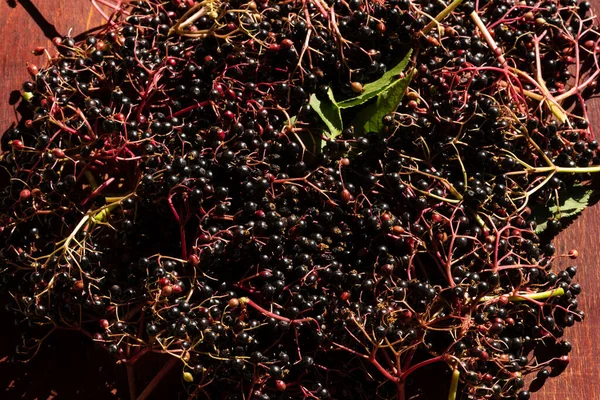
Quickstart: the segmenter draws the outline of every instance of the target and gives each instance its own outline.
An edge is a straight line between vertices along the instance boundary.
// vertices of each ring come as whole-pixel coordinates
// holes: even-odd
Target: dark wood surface
[[[52,341],[50,347],[28,367],[11,365],[6,362],[18,340],[4,318],[0,317],[4,324],[0,326],[0,399],[109,399],[126,398],[118,388],[123,388],[123,369],[109,364],[99,371],[92,358],[103,357],[102,353],[87,345],[82,345],[82,339],[74,336],[65,339]],[[586,210],[557,240],[557,249],[565,253],[574,248],[578,249],[580,257],[574,261],[565,259],[558,263],[560,269],[573,264],[579,266],[577,278],[584,290],[580,298],[581,307],[586,313],[586,320],[568,331],[567,337],[573,344],[572,360],[568,369],[558,378],[552,379],[539,391],[531,397],[536,400],[600,400],[600,204]],[[4,132],[16,118],[13,103],[22,82],[27,79],[26,62],[44,65],[43,57],[35,57],[30,51],[37,46],[44,46],[53,52],[50,39],[58,34],[66,35],[71,29],[74,35],[98,25],[102,21],[93,9],[89,0],[0,0],[0,132]],[[592,122],[600,139],[600,101],[590,101]],[[592,0],[595,10],[600,13],[600,0]],[[84,350],[72,351],[73,347]]]

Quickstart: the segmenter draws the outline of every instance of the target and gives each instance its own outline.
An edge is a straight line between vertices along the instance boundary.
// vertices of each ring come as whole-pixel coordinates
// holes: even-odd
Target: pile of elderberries
[[[124,363],[134,365],[149,353],[170,354],[182,372],[182,390],[195,399],[407,399],[426,390],[415,376],[437,366],[436,380],[446,382],[443,399],[530,399],[524,378],[532,373],[539,383],[567,367],[571,344],[563,338],[564,330],[585,317],[578,307],[579,284],[574,282],[575,265],[559,272],[552,266],[559,257],[578,257],[557,251],[550,239],[563,228],[565,202],[576,194],[590,195],[589,181],[600,168],[598,146],[589,123],[584,101],[596,91],[600,34],[589,4],[572,1],[456,0],[449,4],[418,0],[169,1],[145,0],[128,2],[94,1],[107,23],[93,35],[55,38],[53,50],[36,49],[48,59],[44,67],[27,66],[32,79],[22,85],[21,120],[3,136],[0,160],[0,283],[12,301],[7,306],[25,332],[17,352],[23,361],[35,354],[48,334],[71,328],[88,336]]]

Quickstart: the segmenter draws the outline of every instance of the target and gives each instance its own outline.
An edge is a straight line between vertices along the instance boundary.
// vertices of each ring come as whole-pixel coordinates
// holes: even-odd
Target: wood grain
[[[73,337],[50,341],[51,349],[46,349],[30,367],[16,367],[5,363],[3,357],[10,355],[18,341],[10,327],[1,327],[0,356],[0,399],[44,399],[48,398],[73,399],[115,399],[122,398],[118,387],[126,387],[122,376],[123,370],[107,363],[101,372],[92,367],[97,361],[85,362],[91,358],[102,358],[101,352],[96,351],[80,339]],[[565,259],[557,264],[562,268],[574,264],[578,265],[578,279],[584,290],[580,298],[581,307],[586,313],[586,320],[568,331],[567,338],[574,344],[571,365],[561,376],[551,380],[532,398],[536,400],[591,400],[600,399],[600,382],[597,377],[600,367],[600,204],[585,211],[581,217],[557,239],[557,250],[565,252],[573,248],[578,248],[580,256],[575,262]],[[0,78],[0,133],[8,129],[15,118],[15,111],[9,100],[11,92],[20,88],[20,84],[28,78],[25,67],[27,62],[43,65],[43,59],[32,55],[31,50],[36,46],[46,46],[52,50],[50,39],[57,32],[63,35],[71,30],[75,35],[102,22],[97,13],[92,10],[89,0],[72,0],[30,1],[0,0]],[[593,125],[600,134],[600,101],[592,101],[589,106]],[[595,10],[600,12],[600,0],[592,0]],[[77,352],[70,351],[74,347],[84,349]],[[0,320],[7,321],[1,314]]]

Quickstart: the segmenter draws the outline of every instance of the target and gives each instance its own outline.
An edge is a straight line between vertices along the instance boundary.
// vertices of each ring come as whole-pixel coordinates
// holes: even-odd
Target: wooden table
[[[45,399],[49,398],[76,399],[115,399],[129,397],[116,388],[126,387],[118,368],[107,363],[104,370],[99,371],[94,362],[87,363],[90,358],[103,357],[102,353],[83,345],[81,339],[74,336],[52,341],[50,347],[28,367],[10,365],[5,362],[18,342],[18,336],[9,334],[14,330],[3,325],[0,329],[0,399]],[[557,240],[557,250],[565,252],[577,247],[581,256],[574,262],[567,259],[557,264],[563,268],[574,263],[579,266],[577,278],[584,290],[580,298],[581,309],[586,312],[586,321],[568,330],[567,337],[574,345],[570,366],[560,377],[550,380],[533,398],[537,400],[600,400],[600,259],[600,204],[585,211]],[[74,35],[98,25],[101,21],[88,0],[0,0],[0,124],[0,132],[4,132],[16,118],[12,100],[19,95],[13,92],[29,77],[25,68],[26,61],[43,65],[43,58],[32,55],[31,50],[36,46],[52,47],[50,39],[60,34],[65,36],[71,29]],[[590,105],[593,126],[600,127],[600,101],[592,101]],[[595,10],[600,13],[600,0],[592,0]],[[74,347],[85,349],[80,352],[70,351]]]

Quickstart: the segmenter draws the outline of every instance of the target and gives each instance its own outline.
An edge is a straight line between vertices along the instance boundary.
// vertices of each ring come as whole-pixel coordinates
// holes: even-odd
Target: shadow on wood
[[[18,4],[20,4],[27,12],[42,31],[48,39],[52,39],[56,37],[60,37],[61,35],[57,30],[54,25],[49,22],[40,12],[36,6],[29,0],[18,0]],[[15,8],[17,3],[13,0],[8,0],[8,6]]]

